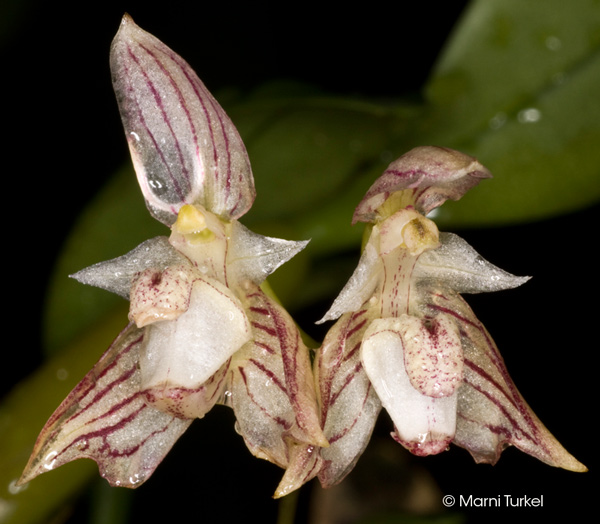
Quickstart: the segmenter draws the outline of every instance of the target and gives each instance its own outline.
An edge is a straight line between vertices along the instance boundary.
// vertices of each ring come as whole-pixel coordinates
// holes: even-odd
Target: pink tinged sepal
[[[140,389],[140,371],[137,365],[144,332],[131,324],[119,336],[94,367],[74,389],[49,419],[39,436],[30,459],[19,482],[25,483],[42,473],[49,471],[75,459],[90,458],[97,462],[101,474],[112,486],[137,487],[147,480],[164,457],[191,422],[160,411],[148,405]]]
[[[235,219],[246,213],[253,203],[255,191],[252,173],[246,149],[234,125],[221,107],[187,63],[159,40],[137,26],[129,16],[125,15],[111,48],[111,67],[114,88],[136,173],[148,207],[153,216],[168,226],[175,221],[179,207],[185,204],[199,204],[222,218]]]
[[[451,319],[442,315],[426,323],[421,319],[403,314],[400,318],[375,319],[365,333],[362,346],[362,360],[365,370],[383,405],[394,422],[395,428],[394,438],[412,452],[420,456],[434,454],[444,451],[453,439],[456,427],[457,394],[462,378],[462,350],[457,328]]]
[[[372,222],[377,216],[377,210],[395,192],[408,190],[410,195],[409,201],[423,216],[449,199],[458,200],[470,189],[479,183],[480,179],[492,177],[491,173],[475,159],[460,152],[445,148],[429,146],[421,146],[408,152],[390,164],[387,169],[370,188],[355,210],[353,222]]]
[[[313,379],[308,350],[302,341],[298,330],[288,313],[257,286],[248,282],[243,300],[252,329],[252,342],[247,344],[232,357],[223,402],[232,407],[236,416],[236,429],[242,436],[250,451],[256,456],[270,461],[285,469],[292,468],[286,476],[286,485],[300,485],[311,478],[310,473],[313,469],[296,463],[300,448],[328,446],[320,426]],[[319,470],[313,462],[314,474]]]
[[[454,317],[460,326],[464,358],[464,378],[458,394],[458,413],[456,433],[453,443],[467,449],[477,462],[495,464],[507,445],[512,445],[550,465],[578,472],[587,471],[586,467],[567,452],[536,416],[518,391],[509,375],[503,360],[492,338],[463,299],[447,289],[434,287],[431,291],[432,301],[428,308],[433,312],[443,312]]]
[[[352,469],[366,447],[371,436],[381,405],[361,362],[361,341],[366,330],[376,316],[376,308],[365,307],[356,312],[344,314],[328,332],[321,347],[317,353],[314,365],[322,427],[325,435],[329,442],[329,447],[321,449],[321,456],[324,462],[318,476],[323,487],[330,487],[340,482]]]
[[[303,443],[298,443],[294,441],[288,441],[288,465],[282,479],[276,489],[274,494],[274,498],[280,498],[289,494],[299,488],[317,475],[323,466],[323,460],[319,452],[321,448],[316,446]]]

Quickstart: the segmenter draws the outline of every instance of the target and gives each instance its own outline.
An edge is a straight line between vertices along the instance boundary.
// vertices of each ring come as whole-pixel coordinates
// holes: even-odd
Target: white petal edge
[[[261,283],[279,267],[288,261],[305,248],[309,241],[292,241],[260,235],[250,230],[237,221],[231,223],[231,237],[229,245],[229,252],[227,257],[228,273],[235,273],[234,280],[241,281],[248,279],[257,284]]]
[[[501,269],[487,261],[472,248],[467,242],[457,235],[450,233],[440,233],[441,244],[439,248],[425,252],[420,256],[414,269],[413,277],[418,278],[429,278],[441,280],[458,293],[473,293],[498,291],[517,287],[528,281],[531,277],[521,277],[515,276]]]
[[[182,264],[189,264],[189,261],[171,246],[167,237],[160,236],[147,240],[128,253],[119,257],[92,265],[69,276],[81,283],[97,287],[114,293],[129,300],[132,280],[136,273],[149,269],[165,270],[169,265]]]

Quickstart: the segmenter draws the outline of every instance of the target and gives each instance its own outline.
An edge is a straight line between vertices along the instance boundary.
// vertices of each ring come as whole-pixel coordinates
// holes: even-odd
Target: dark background
[[[76,217],[109,176],[129,158],[110,81],[108,50],[123,12],[128,11],[140,26],[154,34],[189,61],[211,91],[233,86],[248,91],[270,79],[288,78],[310,82],[325,91],[380,99],[417,93],[466,2],[368,3],[360,6],[317,4],[172,2],[118,2],[112,0],[75,8],[67,2],[5,1],[1,47],[3,113],[3,173],[6,212],[4,233],[5,315],[5,369],[1,372],[3,392],[42,361],[40,332],[45,288],[57,254]],[[515,274],[531,274],[535,278],[521,289],[468,299],[495,338],[519,389],[544,423],[575,456],[590,467],[597,409],[592,403],[596,362],[597,283],[595,245],[598,206],[576,213],[530,224],[459,232],[490,261]],[[592,508],[592,473],[576,474],[551,468],[511,448],[495,467],[474,464],[466,452],[457,448],[439,456],[416,460],[398,446],[388,449],[390,424],[382,415],[374,439],[382,447],[372,446],[346,481],[352,500],[377,513],[404,503],[419,477],[429,478],[440,493],[433,512],[452,517],[440,505],[441,494],[485,496],[544,496],[544,508],[479,509],[466,512],[470,522],[528,521],[537,519],[581,517]],[[233,430],[233,415],[223,407],[193,425],[149,481],[130,499],[130,522],[194,519],[199,522],[233,522],[250,517],[274,523],[278,505],[269,498],[282,474],[275,466],[253,459]],[[301,492],[298,523],[307,519],[318,489],[308,485]],[[85,497],[74,505],[71,522],[84,519],[92,498]],[[341,513],[345,498],[336,501]]]

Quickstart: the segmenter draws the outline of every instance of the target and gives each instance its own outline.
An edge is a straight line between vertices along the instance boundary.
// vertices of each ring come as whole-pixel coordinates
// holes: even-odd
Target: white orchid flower
[[[156,38],[142,30],[126,14],[111,47],[111,65],[114,87],[139,184],[151,214],[171,229],[171,236],[149,239],[125,256],[93,266],[74,275],[79,282],[101,287],[130,299],[130,323],[50,418],[40,435],[20,483],[77,458],[95,459],[102,475],[114,486],[136,487],[147,480],[178,438],[196,418],[202,418],[217,402],[233,407],[237,421],[236,428],[253,454],[286,468],[297,446],[327,446],[319,424],[309,353],[288,313],[259,287],[269,274],[305,247],[306,243],[265,237],[251,232],[237,221],[251,206],[255,196],[254,183],[247,152],[232,122],[186,62]]]
[[[575,471],[585,471],[585,467],[564,450],[533,413],[517,390],[491,337],[459,294],[502,290],[518,286],[529,279],[512,276],[484,260],[464,240],[453,234],[439,233],[435,223],[425,215],[449,198],[456,200],[490,173],[473,158],[455,151],[433,147],[419,147],[394,161],[372,186],[356,209],[354,220],[371,223],[370,234],[355,272],[322,321],[337,319],[314,360],[322,427],[331,446],[319,450],[324,464],[318,475],[324,487],[338,483],[352,468],[366,447],[381,407],[386,409],[395,425],[392,437],[416,455],[436,454],[447,449],[450,443],[466,448],[478,462],[495,463],[506,446],[513,445],[549,464]]]

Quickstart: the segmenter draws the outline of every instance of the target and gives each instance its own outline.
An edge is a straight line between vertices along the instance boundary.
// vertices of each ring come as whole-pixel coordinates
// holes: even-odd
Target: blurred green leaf
[[[67,276],[83,268],[124,254],[149,238],[160,235],[169,235],[169,229],[152,218],[147,211],[132,168],[127,167],[116,173],[111,180],[98,194],[78,219],[62,250],[53,272],[47,296],[44,332],[45,351],[52,353],[62,348],[77,336],[84,332],[115,307],[127,304],[122,298],[100,289],[82,285]],[[123,328],[128,319],[124,314]]]
[[[440,58],[426,90],[429,114],[420,123],[418,141],[460,149],[476,156],[496,176],[467,195],[459,204],[449,203],[440,210],[439,219],[460,226],[488,225],[536,219],[577,209],[597,201],[600,197],[600,102],[597,92],[600,81],[600,9],[594,0],[559,1],[479,0],[471,3]]]

